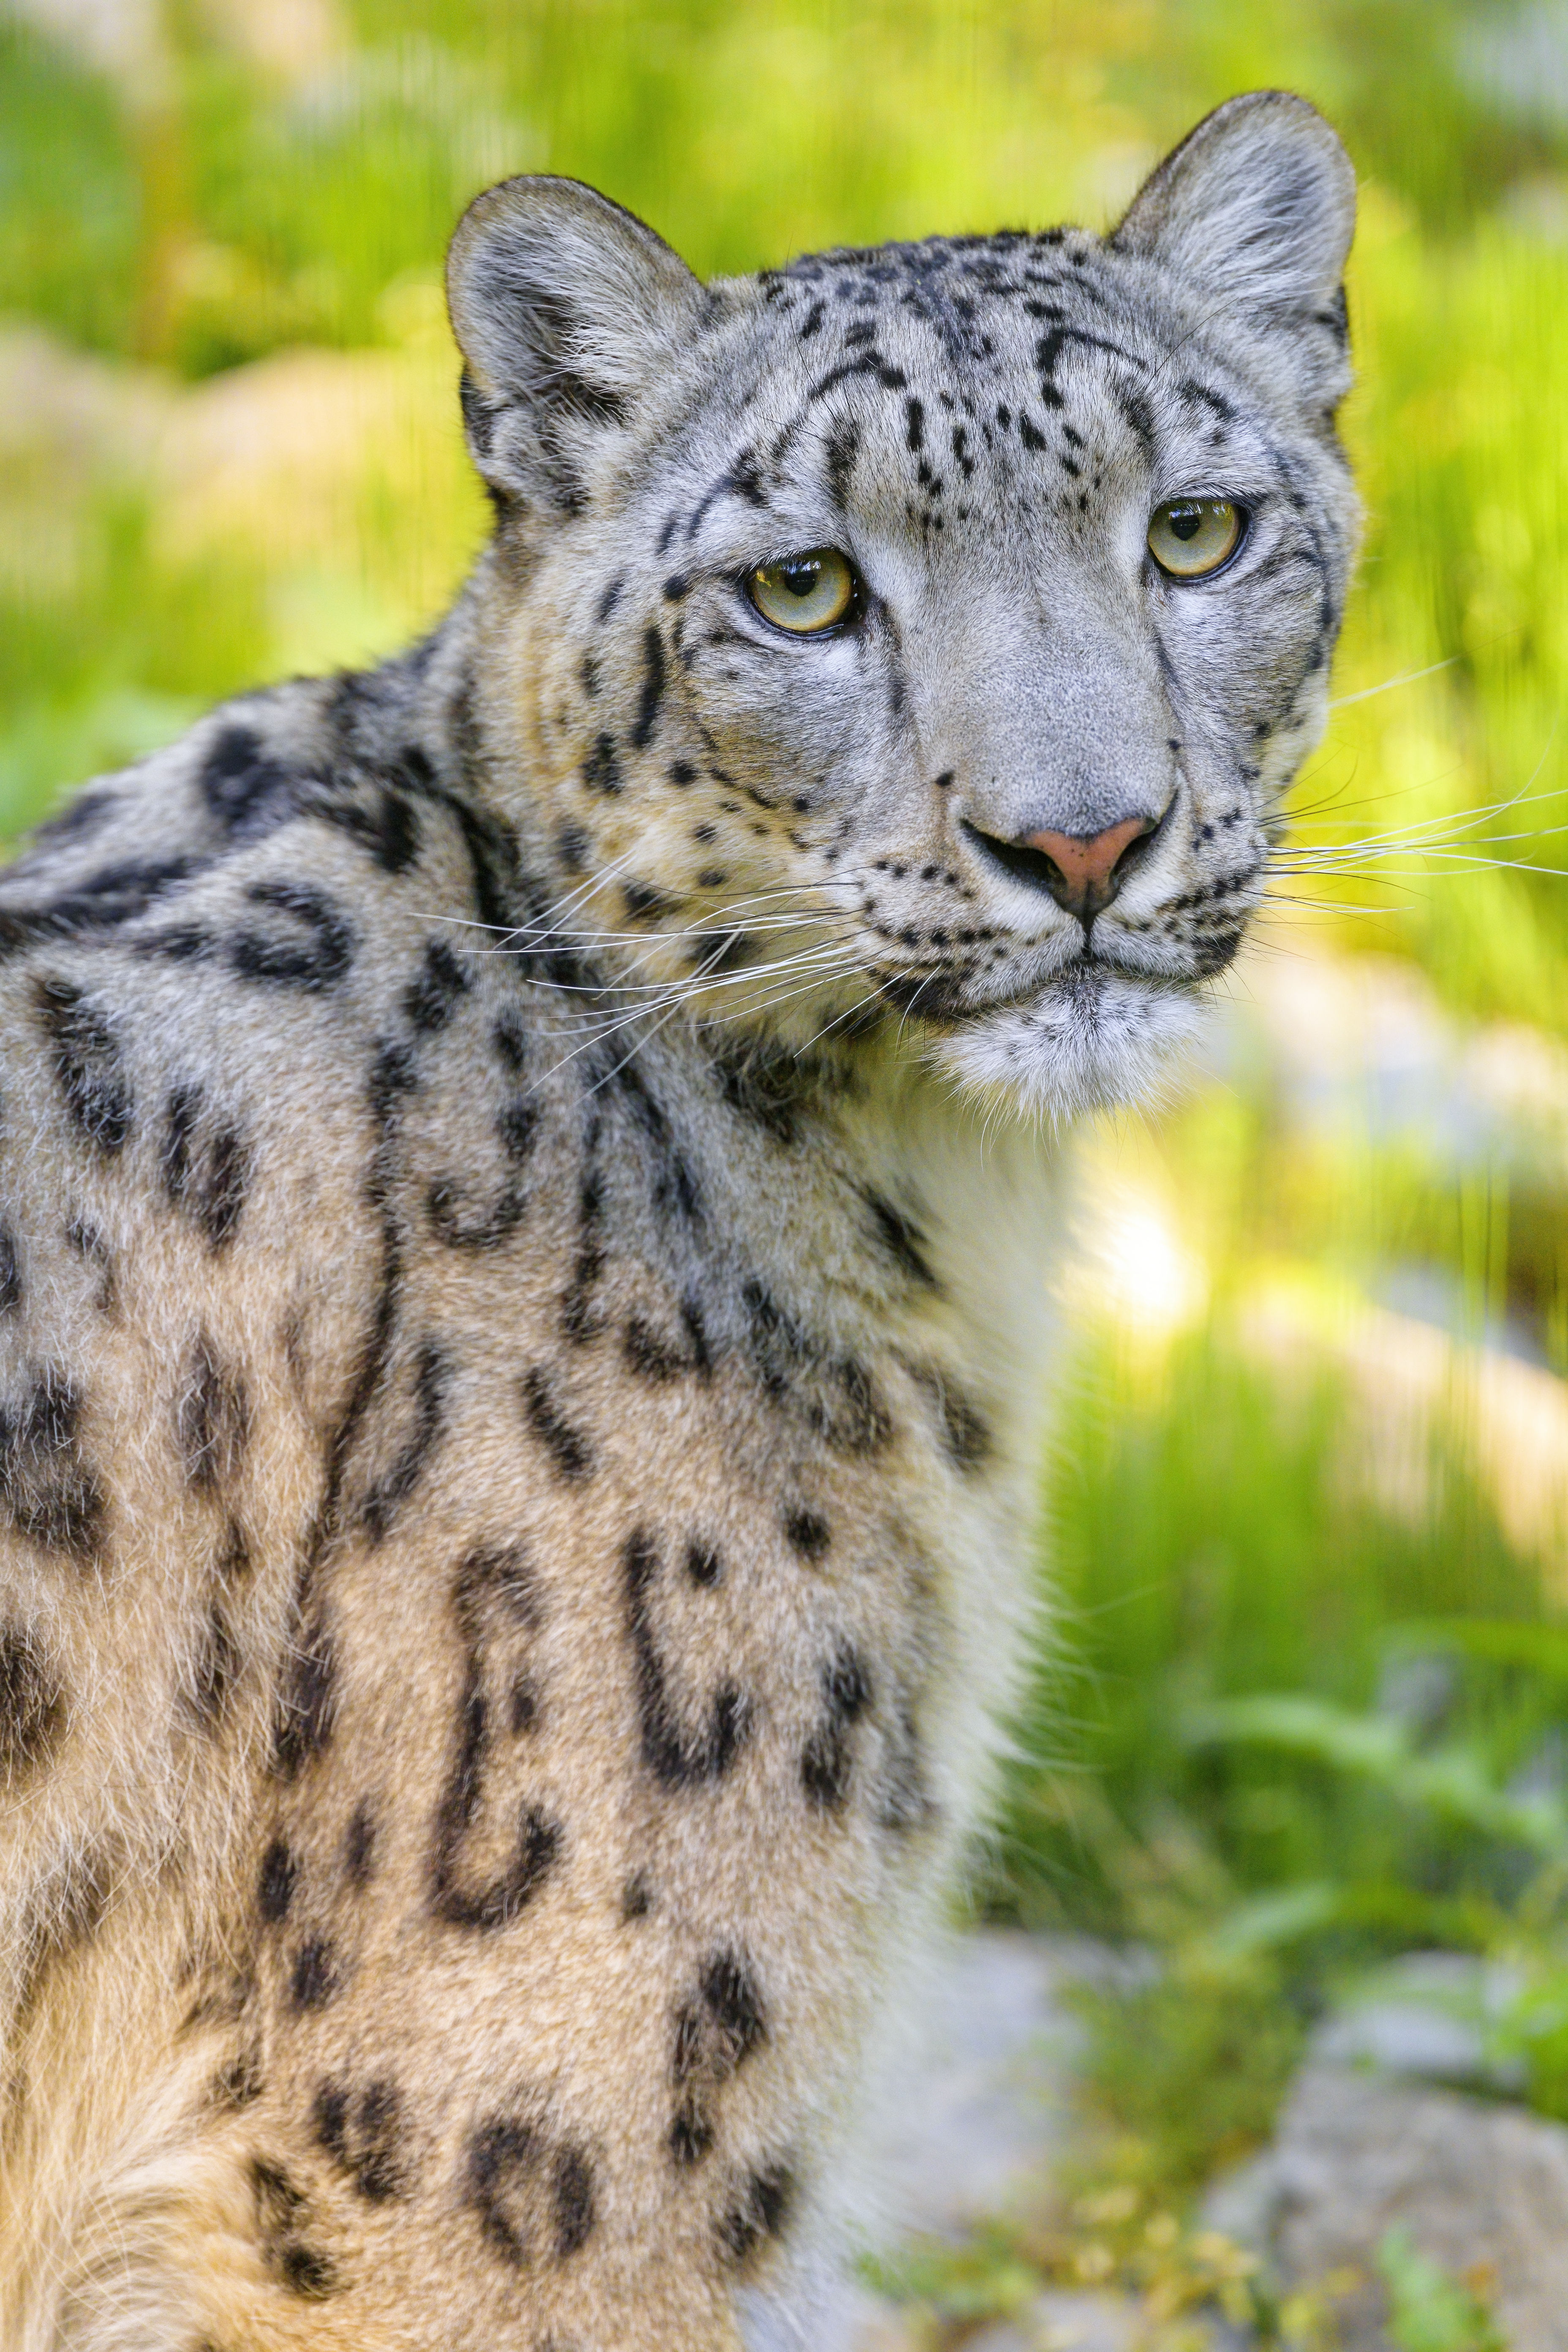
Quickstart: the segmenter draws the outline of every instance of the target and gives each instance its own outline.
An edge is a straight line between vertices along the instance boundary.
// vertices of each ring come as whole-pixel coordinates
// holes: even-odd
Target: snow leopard
[[[864,2225],[876,2088],[989,1800],[1034,1623],[1033,1524],[1073,1119],[1148,1096],[1192,1038],[1264,892],[1287,787],[1321,730],[1357,523],[1335,413],[1350,381],[1344,281],[1355,188],[1339,138],[1302,99],[1268,90],[1223,104],[1158,166],[1115,229],[928,236],[704,283],[639,219],[578,183],[529,175],[481,194],[456,229],[447,278],[466,434],[494,525],[447,616],[380,667],[239,694],[169,747],[79,792],[0,876],[0,2332],[5,2352],[706,2352],[825,2339],[816,2298]]]

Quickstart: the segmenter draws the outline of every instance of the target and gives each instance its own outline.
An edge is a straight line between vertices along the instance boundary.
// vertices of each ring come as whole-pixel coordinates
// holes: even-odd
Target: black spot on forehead
[[[815,1561],[826,1554],[831,1540],[831,1530],[828,1521],[819,1513],[804,1507],[793,1507],[785,1510],[783,1518],[784,1532],[791,1547],[809,1560]]]
[[[847,491],[861,438],[861,430],[858,421],[851,416],[836,421],[827,437],[825,457],[826,477],[830,495],[841,509],[847,502]]]
[[[688,1544],[686,1555],[687,1572],[692,1581],[700,1586],[709,1587],[717,1583],[722,1575],[722,1563],[716,1549],[710,1543],[694,1539]]]
[[[1233,403],[1215,389],[1193,377],[1183,379],[1177,388],[1178,395],[1187,403],[1207,408],[1225,425],[1235,421],[1237,412]]]
[[[644,632],[642,656],[643,665],[637,715],[629,739],[634,748],[644,750],[651,740],[665,690],[666,667],[663,640],[658,628],[649,625]]]

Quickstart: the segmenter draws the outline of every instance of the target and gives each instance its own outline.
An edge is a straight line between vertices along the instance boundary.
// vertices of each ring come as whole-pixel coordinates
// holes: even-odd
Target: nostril
[[[1053,894],[1076,913],[1096,912],[1110,902],[1125,876],[1126,861],[1135,844],[1155,830],[1155,818],[1139,814],[1091,835],[1075,835],[1045,829],[1027,836],[1026,845],[1047,856],[1060,875],[1063,887]]]
[[[1161,819],[1142,814],[1088,836],[1042,829],[1016,840],[1001,840],[963,820],[963,830],[1014,878],[1047,891],[1058,904],[1088,924],[1111,901],[1140,860],[1141,845],[1160,829]]]

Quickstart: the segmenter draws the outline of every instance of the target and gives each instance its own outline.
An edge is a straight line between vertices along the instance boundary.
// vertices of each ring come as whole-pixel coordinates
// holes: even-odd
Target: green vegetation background
[[[1342,128],[1364,181],[1351,305],[1362,378],[1346,422],[1367,499],[1366,551],[1339,664],[1335,720],[1301,787],[1306,894],[1338,910],[1277,929],[1277,951],[1406,972],[1462,1034],[1553,1041],[1568,1028],[1568,908],[1561,802],[1568,527],[1568,19],[1548,5],[1418,0],[43,0],[0,20],[0,833],[17,833],[74,781],[151,748],[225,692],[278,675],[375,656],[440,609],[484,527],[460,450],[438,270],[452,220],[479,185],[520,168],[582,175],[648,218],[704,272],[751,268],[806,247],[1074,217],[1105,225],[1164,148],[1226,94],[1263,83],[1302,89]],[[1202,1303],[1154,1341],[1087,1311],[1055,1448],[1050,1521],[1061,1660],[1034,1688],[986,1899],[1001,1913],[1135,1933],[1177,1953],[1184,2004],[1140,2024],[1136,2066],[1106,2065],[1105,2099],[1181,2179],[1256,2131],[1304,2019],[1345,1967],[1433,1939],[1532,1955],[1540,2101],[1568,2103],[1568,2027],[1553,2021],[1565,1681],[1550,1639],[1567,1582],[1563,1541],[1522,1539],[1452,1412],[1431,1419],[1415,1502],[1345,1468],[1367,1368],[1344,1349],[1257,1345],[1257,1283],[1270,1267],[1369,1299],[1391,1265],[1437,1271],[1481,1337],[1488,1317],[1514,1316],[1548,1365],[1568,1370],[1568,1181],[1561,1137],[1522,1189],[1509,1169],[1347,1128],[1301,1139],[1266,1067],[1106,1148],[1150,1173],[1202,1276]],[[1368,875],[1359,837],[1503,809],[1470,832],[1535,871],[1398,855]],[[1310,1701],[1317,1715],[1225,1716],[1258,1699]]]
[[[1315,785],[1367,801],[1397,787],[1400,823],[1525,790],[1550,751],[1568,662],[1568,607],[1562,597],[1568,449],[1553,412],[1568,346],[1568,250],[1561,176],[1568,119],[1542,11],[1438,0],[39,0],[39,16],[100,28],[72,47],[18,13],[0,21],[0,300],[9,316],[102,362],[101,381],[49,397],[43,377],[18,383],[0,446],[0,834],[26,824],[63,781],[140,748],[216,695],[283,669],[381,650],[438,608],[481,528],[450,421],[450,362],[433,293],[452,218],[479,184],[521,167],[581,174],[649,217],[703,271],[751,268],[809,246],[1070,216],[1105,223],[1164,146],[1226,93],[1270,81],[1303,89],[1341,123],[1369,185],[1352,289],[1363,380],[1349,421],[1369,504],[1365,565],[1340,671],[1345,691],[1447,660],[1438,680],[1345,714]],[[1405,908],[1397,933],[1466,1004],[1557,1017],[1564,928],[1554,882],[1489,875]],[[307,350],[345,362],[328,391],[342,480],[335,524],[293,518],[264,399],[223,436],[217,396],[188,404],[207,470],[102,409],[139,392],[181,442],[178,389]],[[248,462],[269,478],[270,499],[242,513],[229,475]],[[202,489],[222,488],[228,530],[201,527]]]

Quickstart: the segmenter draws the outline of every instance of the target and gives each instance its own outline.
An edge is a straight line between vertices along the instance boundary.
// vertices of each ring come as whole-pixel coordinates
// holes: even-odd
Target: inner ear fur
[[[1115,249],[1152,258],[1224,304],[1246,308],[1261,325],[1342,317],[1341,289],[1355,222],[1355,180],[1351,162],[1336,132],[1308,101],[1286,90],[1262,90],[1232,99],[1209,114],[1152,173],[1110,240]]]
[[[697,326],[704,302],[700,283],[677,254],[636,216],[582,183],[547,175],[524,175],[491,186],[468,207],[451,240],[447,265],[447,310],[465,363],[463,402],[470,450],[497,499],[571,509],[583,505],[595,440],[626,425],[639,396]]]

